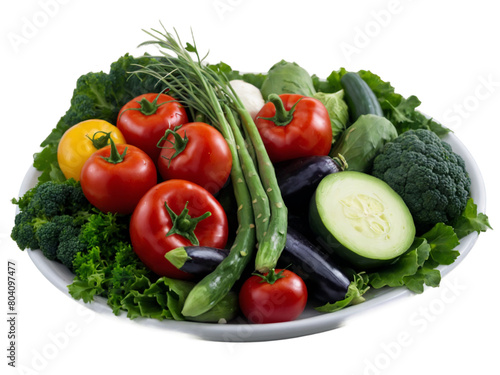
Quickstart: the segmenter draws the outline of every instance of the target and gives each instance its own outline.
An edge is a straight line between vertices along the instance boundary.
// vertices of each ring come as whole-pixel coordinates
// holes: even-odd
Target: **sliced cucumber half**
[[[321,242],[357,268],[370,268],[389,263],[404,253],[412,244],[415,234],[415,226],[410,212],[401,197],[385,182],[375,177],[361,172],[348,171],[327,175],[320,183],[311,202],[310,211],[310,221],[311,227],[320,238]]]

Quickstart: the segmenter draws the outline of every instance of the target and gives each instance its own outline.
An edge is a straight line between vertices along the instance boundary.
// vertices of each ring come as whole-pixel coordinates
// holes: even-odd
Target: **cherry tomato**
[[[184,179],[198,184],[206,189],[212,194],[217,193],[226,182],[231,172],[232,158],[228,144],[220,132],[208,124],[200,122],[193,122],[181,126],[173,130],[168,130],[165,135],[157,165],[163,180],[174,179]]]
[[[132,215],[130,223],[130,238],[134,250],[143,263],[159,276],[165,276],[178,279],[191,279],[191,275],[173,266],[165,257],[166,252],[178,247],[196,245],[219,248],[224,248],[226,244],[228,235],[228,224],[225,212],[221,205],[207,190],[196,184],[185,180],[174,179],[162,182],[151,189],[142,197]]]
[[[92,119],[78,123],[67,130],[63,135],[58,145],[57,154],[58,163],[62,172],[67,179],[72,178],[78,181],[80,178],[81,170],[85,162],[94,152],[103,147],[108,145],[110,137],[117,144],[122,144],[126,143],[126,139],[118,128],[107,121],[96,119]]]
[[[322,155],[327,155],[331,149],[332,139],[332,131],[331,124],[327,109],[319,100],[309,97],[293,94],[285,94],[279,95],[271,94],[268,101],[256,116],[255,122],[272,163],[305,156]]]
[[[122,132],[127,140],[127,143],[134,145],[147,153],[156,164],[160,152],[157,143],[162,137],[167,129],[172,129],[184,123],[188,122],[188,116],[183,106],[171,96],[164,94],[148,93],[139,96],[130,101],[122,107],[119,113],[117,121],[117,126]]]
[[[296,274],[286,269],[277,269],[263,275],[253,275],[244,282],[239,293],[239,302],[241,310],[248,320],[253,323],[272,323],[290,321],[295,319],[301,315],[305,308],[308,294],[304,281]]]
[[[135,146],[123,144],[118,145],[112,144],[93,153],[83,166],[80,179],[83,192],[88,201],[102,211],[123,214],[131,214],[142,196],[157,183],[157,174],[155,165],[147,154]]]

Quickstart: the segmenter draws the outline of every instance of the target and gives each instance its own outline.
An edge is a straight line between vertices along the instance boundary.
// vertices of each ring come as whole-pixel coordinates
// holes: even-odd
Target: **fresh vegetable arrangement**
[[[89,73],[79,78],[68,110],[42,144],[32,163],[40,173],[39,183],[13,202],[19,207],[11,235],[21,249],[39,249],[47,259],[63,263],[75,276],[67,291],[75,298],[91,304],[95,296],[104,296],[115,314],[126,313],[128,317],[223,322],[243,316],[251,323],[274,323],[298,319],[308,304],[320,313],[330,313],[363,301],[370,288],[405,287],[417,293],[440,284],[439,266],[452,264],[460,253],[455,249],[464,236],[491,228],[486,215],[478,211],[470,195],[471,182],[463,160],[442,138],[450,130],[417,111],[420,101],[414,96],[403,98],[392,86],[370,71],[349,72],[341,67],[324,80],[310,74],[297,64],[280,61],[266,73],[242,74],[224,63],[208,64],[200,55],[194,40],[184,47],[178,36],[164,30],[151,30],[147,43],[158,47],[161,55],[136,58],[126,54],[112,64],[109,73]]]

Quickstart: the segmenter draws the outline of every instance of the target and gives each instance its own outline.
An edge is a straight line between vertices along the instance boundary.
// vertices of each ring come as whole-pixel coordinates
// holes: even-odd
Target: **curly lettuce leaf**
[[[133,289],[125,296],[121,302],[121,306],[123,310],[127,311],[127,317],[134,319],[141,317],[151,318],[159,320],[169,319],[180,320],[185,320],[181,313],[182,308],[186,297],[194,286],[193,282],[178,280],[162,277],[142,291],[139,289]]]
[[[121,305],[122,309],[127,311],[127,315],[130,319],[143,318],[150,318],[160,320],[160,321],[165,319],[181,321],[186,319],[181,312],[183,308],[186,297],[195,285],[195,282],[189,281],[178,280],[165,277],[161,277],[147,288],[142,290],[133,288],[122,300]],[[190,317],[189,320],[204,322],[213,322],[228,321],[232,319],[237,315],[238,309],[238,299],[236,293],[230,291],[226,296],[208,311],[194,318]]]

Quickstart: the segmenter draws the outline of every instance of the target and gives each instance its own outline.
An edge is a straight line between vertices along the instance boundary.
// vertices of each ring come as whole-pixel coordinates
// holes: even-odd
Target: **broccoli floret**
[[[81,210],[86,211],[90,208],[87,200],[84,195],[79,183],[72,178],[63,182],[59,182],[49,181],[37,186],[26,209],[26,210],[36,212],[36,216],[44,215],[49,218],[63,214],[74,214]]]
[[[11,238],[16,242],[18,246],[21,250],[30,249],[35,249],[39,248],[39,244],[38,239],[36,235],[36,230],[39,226],[37,218],[29,212],[25,211],[21,211],[16,215],[13,228],[11,232]]]
[[[387,143],[381,152],[374,160],[371,174],[387,182],[402,198],[408,207],[413,217],[418,233],[423,233],[439,222],[451,224],[460,216],[465,209],[470,192],[471,181],[466,169],[464,160],[457,154],[452,151],[451,146],[431,131],[426,129],[405,131],[393,141]]]
[[[37,230],[36,235],[38,239],[39,243],[39,249],[41,250],[45,257],[51,260],[57,260],[57,252],[60,242],[60,237],[66,227],[75,228],[75,222],[73,217],[68,215],[62,215],[60,216],[56,216],[50,221],[43,225]]]
[[[61,182],[48,181],[38,184],[27,192],[20,199],[13,199],[13,203],[23,208],[15,217],[15,223],[11,235],[21,249],[40,249],[46,258],[60,262],[82,279],[90,278],[89,282],[94,283],[108,265],[113,263],[116,256],[117,262],[128,268],[142,267],[138,275],[143,273],[142,270],[145,266],[136,262],[136,256],[130,246],[128,224],[129,216],[100,212],[91,205],[84,196],[79,182],[71,179]]]
[[[80,184],[74,180],[70,179],[63,182],[47,182],[38,184],[24,194],[21,198],[12,200],[13,203],[18,205],[20,212],[16,215],[13,227],[11,233],[11,237],[17,244],[20,249],[37,249],[41,247],[45,248],[51,259],[53,251],[57,231],[67,226],[67,218],[58,218],[62,216],[72,217],[75,225],[80,225],[90,213],[92,207],[83,194]]]
[[[66,226],[61,232],[59,238],[59,244],[57,248],[56,255],[57,259],[73,272],[74,270],[73,263],[78,253],[85,252],[87,249],[87,245],[80,240],[81,227],[75,226]]]

